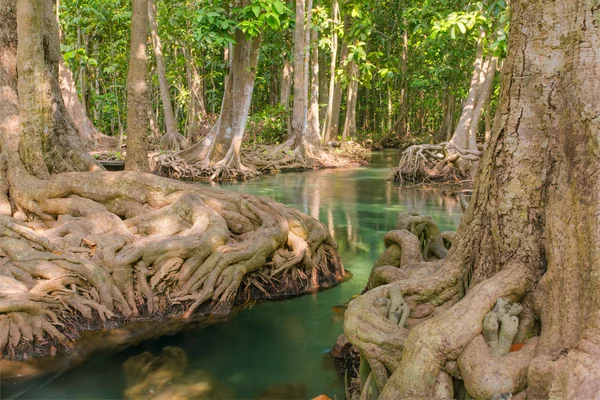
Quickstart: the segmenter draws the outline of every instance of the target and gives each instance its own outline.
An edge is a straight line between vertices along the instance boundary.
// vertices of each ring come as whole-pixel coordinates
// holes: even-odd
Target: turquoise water
[[[339,244],[339,249],[345,267],[355,275],[351,280],[333,289],[285,301],[260,304],[241,312],[222,323],[201,329],[189,329],[176,335],[144,343],[113,356],[99,356],[84,365],[66,373],[25,394],[22,398],[51,399],[121,399],[125,387],[122,366],[128,357],[148,351],[158,355],[164,346],[178,346],[187,352],[191,370],[197,369],[209,372],[215,379],[233,392],[238,399],[255,398],[268,387],[293,383],[306,390],[299,390],[300,397],[311,398],[323,394],[340,399],[344,398],[344,383],[327,353],[342,331],[342,315],[331,308],[345,303],[364,288],[372,265],[384,249],[383,235],[394,227],[396,217],[399,211],[416,211],[433,216],[443,230],[455,230],[462,215],[456,198],[434,190],[402,189],[387,181],[389,169],[397,164],[397,155],[393,152],[374,154],[374,161],[369,167],[346,170],[328,170],[270,176],[251,182],[223,185],[225,189],[271,197],[320,219],[327,226]]]

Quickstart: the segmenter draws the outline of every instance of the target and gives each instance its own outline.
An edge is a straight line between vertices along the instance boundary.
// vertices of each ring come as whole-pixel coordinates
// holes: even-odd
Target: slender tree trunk
[[[331,100],[332,104],[331,123],[328,128],[328,133],[325,141],[337,141],[339,133],[339,124],[341,109],[341,105],[343,94],[343,89],[340,81],[336,81],[333,97]],[[349,53],[347,41],[343,41],[340,52],[340,65],[343,66],[346,62]],[[349,20],[347,16],[345,26],[349,25]]]
[[[490,57],[486,62],[482,71],[482,81],[480,85],[477,102],[474,110],[469,135],[469,148],[473,149],[477,149],[477,136],[479,125],[487,100],[490,96],[496,72],[497,60],[495,57]]]
[[[358,91],[358,67],[354,61],[351,61],[348,66],[350,83],[348,85],[346,116],[342,137],[342,146],[346,143],[347,139],[355,136],[356,132],[356,111]]]
[[[156,62],[156,66],[165,121],[166,131],[165,137],[161,142],[161,147],[167,149],[174,150],[178,150],[189,147],[187,140],[181,136],[178,129],[176,117],[173,111],[171,100],[169,83],[166,74],[166,68],[163,54],[161,41],[158,33],[157,10],[155,0],[148,0],[148,13],[152,40]]]
[[[483,39],[485,36],[485,32],[481,30],[477,46],[476,57],[474,64],[472,77],[469,92],[463,108],[462,114],[452,138],[449,143],[463,150],[469,149],[469,136],[471,124],[473,121],[473,112],[476,106],[477,96],[480,85],[480,78],[483,61]]]
[[[282,74],[281,81],[281,85],[280,102],[285,108],[287,111],[289,108],[292,88],[293,70],[291,63],[288,57],[284,55]]]
[[[330,72],[329,91],[327,101],[327,106],[326,117],[324,123],[322,137],[323,141],[328,141],[330,137],[329,132],[333,122],[333,113],[336,82],[337,55],[338,49],[338,40],[337,27],[339,23],[339,5],[338,0],[332,0],[333,27],[332,31],[331,54]]]
[[[188,134],[187,136],[191,142],[195,142],[199,138],[200,132],[200,124],[204,116],[206,116],[206,109],[204,99],[204,83],[198,72],[198,69],[194,63],[190,51],[185,51],[186,61],[186,71],[188,83],[189,96],[188,103]]]
[[[305,0],[296,0],[296,22],[294,34],[294,94],[292,114],[291,135],[297,147],[302,144],[305,122],[305,114],[304,112],[307,102],[305,66],[305,41],[306,35],[305,26],[306,4]]]
[[[308,113],[308,130],[307,135],[313,138],[316,138],[316,143],[318,143],[320,139],[320,127],[319,106],[320,88],[319,61],[318,38],[318,31],[316,28],[311,30],[311,44],[312,48],[311,61],[311,83],[310,106]]]
[[[125,166],[127,170],[144,171],[149,171],[148,152],[148,112],[149,92],[147,78],[147,57],[146,53],[148,29],[148,0],[133,0],[131,32],[130,60],[127,81],[127,92],[128,96],[127,105],[127,154]]]

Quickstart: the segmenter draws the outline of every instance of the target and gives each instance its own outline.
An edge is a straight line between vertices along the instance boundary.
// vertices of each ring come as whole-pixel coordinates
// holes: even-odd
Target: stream
[[[202,328],[187,329],[178,334],[143,343],[114,355],[98,355],[86,363],[36,387],[21,397],[29,399],[122,399],[125,384],[122,365],[129,357],[148,351],[158,355],[165,346],[178,346],[188,353],[190,370],[200,369],[209,373],[241,399],[255,399],[269,387],[285,385],[296,390],[298,398],[313,398],[321,394],[344,399],[344,382],[328,352],[343,331],[343,305],[364,289],[373,263],[384,250],[383,235],[393,229],[398,211],[414,211],[431,215],[438,223],[441,230],[456,230],[462,214],[456,197],[435,190],[403,189],[386,180],[398,160],[397,151],[374,153],[373,163],[365,168],[288,173],[264,177],[255,181],[221,185],[223,189],[270,197],[321,220],[339,242],[339,250],[346,269],[353,274],[353,278],[333,289],[285,301],[263,303],[242,311],[221,323]]]

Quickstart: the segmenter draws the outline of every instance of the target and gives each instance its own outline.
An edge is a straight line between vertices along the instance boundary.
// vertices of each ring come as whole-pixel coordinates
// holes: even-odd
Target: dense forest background
[[[306,54],[310,51],[313,80],[317,83],[321,140],[338,141],[344,132],[348,138],[360,141],[370,139],[385,146],[393,146],[406,139],[426,143],[445,141],[451,138],[469,91],[474,64],[480,46],[483,59],[493,56],[503,59],[506,48],[507,19],[505,1],[471,3],[466,5],[461,1],[342,1],[332,0],[306,3],[306,20],[312,32]],[[148,37],[148,71],[150,79],[150,117],[152,132],[156,140],[169,129],[159,85],[160,63],[164,64],[170,104],[179,132],[193,142],[207,134],[220,112],[228,68],[228,57],[235,43],[235,32],[238,27],[249,37],[261,37],[260,53],[245,142],[272,144],[284,142],[290,128],[294,53],[295,4],[277,0],[252,0],[245,5],[231,8],[228,1],[156,1],[156,34]],[[104,134],[122,138],[127,132],[126,87],[131,21],[131,2],[122,0],[57,0],[62,36],[62,51],[67,65],[73,73],[82,104],[93,123]],[[498,83],[496,79],[478,127],[480,138],[489,130],[498,92]],[[155,56],[156,38],[164,61]]]

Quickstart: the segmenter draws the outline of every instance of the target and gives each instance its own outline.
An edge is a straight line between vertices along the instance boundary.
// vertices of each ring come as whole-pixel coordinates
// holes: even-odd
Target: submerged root
[[[267,199],[198,187],[150,175],[126,173],[73,173],[58,175],[46,182],[32,178],[22,183],[27,191],[15,187],[15,193],[21,207],[29,213],[31,222],[23,223],[11,217],[0,217],[0,322],[8,336],[0,336],[0,355],[16,358],[45,351],[46,335],[68,347],[81,320],[104,321],[117,317],[128,320],[153,314],[175,313],[189,317],[201,306],[217,307],[242,303],[248,298],[242,293],[258,286],[274,297],[291,280],[292,293],[300,293],[342,281],[344,272],[336,250],[337,245],[321,223],[299,212]],[[257,283],[256,276],[269,276],[269,285]],[[281,280],[283,271],[291,272],[285,282]],[[31,339],[36,345],[27,346]]]

